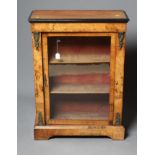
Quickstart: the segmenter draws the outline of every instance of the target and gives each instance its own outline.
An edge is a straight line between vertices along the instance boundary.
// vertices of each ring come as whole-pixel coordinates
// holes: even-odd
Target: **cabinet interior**
[[[51,119],[55,119],[60,120],[64,119],[75,120],[108,120],[109,112],[109,102],[110,80],[110,37],[103,37],[49,37],[48,40],[49,79],[50,107],[50,115]],[[54,57],[57,51],[57,40],[60,40],[59,46],[60,60],[58,60]]]

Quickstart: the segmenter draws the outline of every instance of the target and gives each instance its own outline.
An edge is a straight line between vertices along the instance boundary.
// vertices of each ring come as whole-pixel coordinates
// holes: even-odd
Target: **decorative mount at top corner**
[[[39,44],[40,32],[36,32],[32,33],[34,34],[34,44],[37,51],[39,48]]]
[[[125,32],[120,32],[118,33],[119,43],[119,48],[121,49],[123,46],[124,33]]]

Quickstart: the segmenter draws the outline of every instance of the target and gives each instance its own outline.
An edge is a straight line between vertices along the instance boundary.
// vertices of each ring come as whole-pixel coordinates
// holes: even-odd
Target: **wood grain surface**
[[[34,138],[37,140],[46,140],[52,137],[57,136],[107,136],[113,139],[114,140],[123,140],[124,138],[125,130],[123,126],[114,126],[92,125],[57,125],[54,125],[50,126],[35,126],[34,131]]]

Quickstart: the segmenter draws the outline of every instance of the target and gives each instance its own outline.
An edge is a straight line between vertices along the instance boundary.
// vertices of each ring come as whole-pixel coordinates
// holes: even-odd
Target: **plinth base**
[[[59,136],[105,136],[109,137],[114,140],[124,140],[124,138],[125,130],[123,126],[103,126],[79,125],[51,125],[49,126],[35,126],[34,129],[34,139],[37,140],[47,140],[52,137]]]

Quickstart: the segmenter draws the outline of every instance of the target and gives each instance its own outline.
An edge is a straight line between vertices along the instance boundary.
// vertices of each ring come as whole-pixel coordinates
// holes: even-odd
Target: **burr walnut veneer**
[[[123,92],[124,69],[125,43],[126,33],[128,18],[125,12],[121,10],[50,10],[34,10],[29,17],[29,22],[31,23],[34,70],[35,97],[36,107],[36,115],[34,129],[34,138],[39,140],[44,139],[48,139],[55,136],[107,136],[115,140],[123,140],[124,136],[125,130],[122,124]],[[56,53],[59,53],[59,58],[57,58]]]

